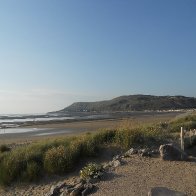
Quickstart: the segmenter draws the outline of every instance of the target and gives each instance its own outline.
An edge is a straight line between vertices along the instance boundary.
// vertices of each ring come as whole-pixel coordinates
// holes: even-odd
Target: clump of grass
[[[65,147],[61,145],[62,146],[54,147],[50,149],[45,153],[44,162],[44,168],[47,172],[52,174],[64,172],[70,169],[71,167],[70,161],[71,162],[70,158],[67,153]]]
[[[187,115],[183,116],[185,117],[177,118],[175,119],[170,122],[169,127],[171,132],[179,132],[181,127],[182,127],[187,130],[196,128],[196,114],[191,114]]]
[[[77,141],[76,143],[75,141],[65,148],[63,145],[57,146],[59,147],[54,147],[46,151],[44,159],[44,169],[47,173],[52,174],[61,174],[69,171],[74,168],[76,162],[79,158],[81,150],[80,142]]]
[[[40,170],[42,169],[36,162],[32,161],[33,162],[27,163],[26,170],[23,172],[21,177],[23,181],[32,182],[32,181],[36,181],[40,179],[40,175],[42,171]]]

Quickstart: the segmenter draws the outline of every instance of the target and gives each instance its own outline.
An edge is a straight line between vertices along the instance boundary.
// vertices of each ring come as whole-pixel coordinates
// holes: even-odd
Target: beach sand
[[[89,132],[93,132],[98,131],[102,129],[115,129],[125,125],[134,126],[140,124],[146,123],[150,123],[165,122],[178,115],[180,113],[176,112],[178,113],[171,112],[173,113],[161,113],[141,115],[131,116],[133,117],[123,118],[98,120],[94,120],[68,121],[49,122],[41,123],[36,123],[21,127],[20,126],[21,129],[26,128],[30,128],[43,129],[43,130],[31,132],[19,133],[1,134],[0,137],[0,144],[22,143],[26,143],[31,142],[37,140],[66,136],[83,134],[84,133]]]

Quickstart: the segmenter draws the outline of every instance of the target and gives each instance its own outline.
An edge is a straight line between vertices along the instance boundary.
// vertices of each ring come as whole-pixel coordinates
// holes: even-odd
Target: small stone
[[[72,187],[66,187],[64,191],[65,193],[69,194],[75,189]]]
[[[64,191],[64,192],[61,193],[60,196],[68,196],[69,194]]]
[[[84,189],[84,184],[82,183],[78,183],[80,184],[76,184],[73,189],[74,189],[70,194],[70,196],[76,196],[81,195],[81,193]]]
[[[148,196],[186,196],[186,194],[184,194],[184,193],[172,190],[169,189],[164,187],[156,187],[152,188],[148,193]]]
[[[90,195],[90,193],[94,187],[93,184],[89,183],[88,183],[86,184],[85,184],[84,188],[85,188],[82,192],[82,196],[87,196],[89,193]]]
[[[89,188],[88,187],[82,191],[82,196],[87,196],[89,193]]]
[[[60,190],[58,186],[53,185],[50,190],[50,192],[51,196],[57,196],[60,192]]]
[[[84,186],[84,188],[88,188],[92,189],[94,186],[94,185],[90,183],[86,183]]]
[[[70,196],[80,196],[82,191],[84,190],[81,188],[77,188],[79,189],[74,189],[70,194]]]
[[[174,144],[164,144],[166,145],[161,145],[159,149],[161,158],[164,160],[176,161],[181,160],[186,160],[188,156],[187,155],[187,154],[180,149],[178,147],[173,145]]]
[[[105,163],[103,166],[104,171],[105,170],[110,169],[108,168],[112,166],[108,163]]]
[[[115,155],[117,156],[113,157],[113,160],[120,160],[121,158],[121,156],[119,155]]]
[[[158,154],[159,154],[159,150],[153,150],[152,149],[151,154],[155,154],[153,155]]]
[[[151,151],[147,149],[142,149],[140,152],[140,156],[145,157],[150,157],[151,155]]]
[[[49,192],[48,196],[56,196],[60,194],[60,190],[66,186],[66,183],[65,182],[61,182],[56,185],[53,185],[50,190],[50,194]]]
[[[138,152],[136,149],[132,148],[130,149],[124,154],[126,156],[124,157],[129,157],[134,154],[137,154]]]
[[[121,162],[118,160],[112,161],[113,163],[113,167],[115,167],[115,168],[121,165]]]

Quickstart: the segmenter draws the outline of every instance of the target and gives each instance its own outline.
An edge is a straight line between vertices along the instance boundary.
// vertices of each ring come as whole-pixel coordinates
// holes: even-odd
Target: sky
[[[110,99],[122,95],[142,94],[161,95],[180,95],[196,97],[196,81],[195,77],[196,69],[196,0],[100,0],[96,1],[90,0],[35,0],[31,1],[21,0],[0,0],[0,114],[25,113],[43,113],[62,109],[75,101],[94,101]]]

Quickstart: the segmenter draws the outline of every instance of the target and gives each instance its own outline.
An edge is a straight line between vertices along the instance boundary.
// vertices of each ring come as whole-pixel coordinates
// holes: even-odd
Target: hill
[[[58,111],[59,112],[63,113],[64,112],[94,112],[94,111],[98,112],[102,112],[129,111],[134,111],[155,110],[168,110],[187,109],[191,109],[196,108],[196,98],[192,97],[178,96],[162,96],[142,95],[131,95],[127,96],[122,96],[115,98],[111,100],[92,102],[77,102],[67,107],[62,110]]]

